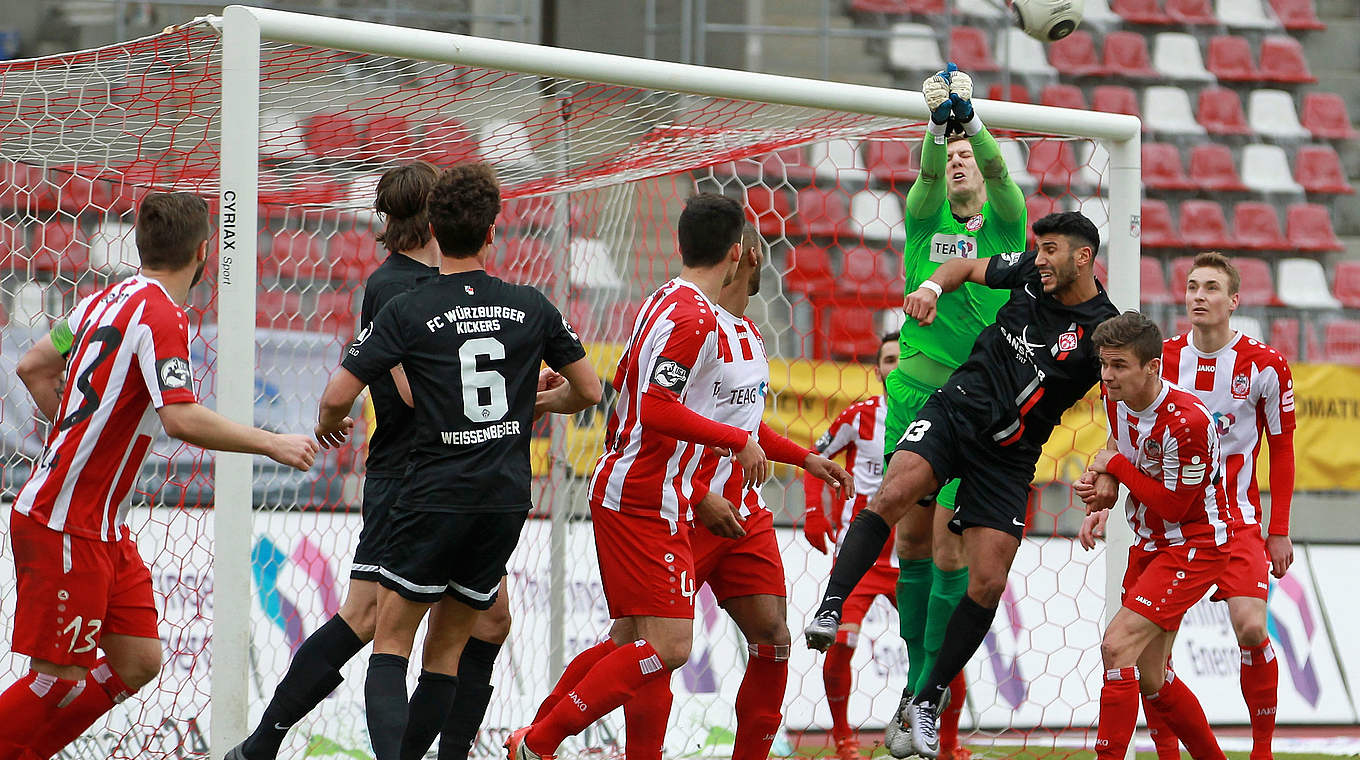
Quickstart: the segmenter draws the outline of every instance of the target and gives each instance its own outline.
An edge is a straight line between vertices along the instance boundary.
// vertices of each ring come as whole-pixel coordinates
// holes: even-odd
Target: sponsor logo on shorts
[[[1139,603],[1149,607],[1153,606],[1153,603],[1148,599],[1140,595],[1140,596],[1135,597],[1135,601]]]

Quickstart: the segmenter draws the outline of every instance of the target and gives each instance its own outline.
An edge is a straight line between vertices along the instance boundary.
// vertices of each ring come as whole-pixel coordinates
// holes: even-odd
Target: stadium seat
[[[1049,196],[1038,193],[1027,197],[1026,201],[1027,219],[1027,245],[1033,246],[1034,238],[1032,227],[1033,222],[1050,214],[1068,210],[1062,198]]]
[[[1280,261],[1278,270],[1279,298],[1287,306],[1298,308],[1340,309],[1343,305],[1332,296],[1322,264],[1314,258],[1287,258]]]
[[[1149,86],[1144,90],[1142,111],[1144,115],[1144,122],[1151,132],[1185,135],[1201,135],[1205,133],[1205,128],[1194,120],[1187,92],[1182,88],[1174,86]]]
[[[1257,134],[1273,138],[1300,139],[1308,137],[1309,133],[1299,122],[1295,109],[1293,97],[1287,92],[1280,90],[1258,89],[1251,92],[1248,101],[1248,120],[1251,127]]]
[[[1093,88],[1092,93],[1092,108],[1099,112],[1124,114],[1141,117],[1141,112],[1135,91],[1129,87],[1117,85],[1100,85]],[[1147,126],[1144,122],[1143,130],[1147,131]]]
[[[1355,192],[1345,176],[1338,153],[1332,147],[1323,145],[1299,146],[1295,156],[1295,179],[1308,193],[1351,194]]]
[[[1041,187],[1066,190],[1072,185],[1073,174],[1077,171],[1077,163],[1071,141],[1056,139],[1041,139],[1030,144],[1026,170],[1034,176]]]
[[[856,193],[851,197],[850,210],[850,231],[868,241],[886,241],[895,236],[900,236],[904,226],[904,212],[900,196],[889,191],[866,189]]]
[[[540,161],[534,151],[532,139],[529,126],[521,122],[513,122],[501,119],[493,119],[481,125],[478,130],[479,147],[484,159],[499,166],[508,166],[523,169],[537,169],[540,165]]]
[[[1199,93],[1197,115],[1200,124],[1204,126],[1207,132],[1214,135],[1250,135],[1251,131],[1239,95],[1232,89],[1220,87],[1206,87]]]
[[[1172,260],[1170,266],[1170,278],[1168,282],[1168,289],[1176,303],[1184,304],[1185,300],[1189,275],[1193,268],[1193,256],[1179,256]],[[1177,333],[1184,331],[1178,328]]]
[[[1319,252],[1344,250],[1344,245],[1337,237],[1333,229],[1330,210],[1326,206],[1308,203],[1299,203],[1289,206],[1286,212],[1286,233],[1290,246],[1301,251]]]
[[[554,204],[551,198],[544,196],[533,196],[507,199],[503,202],[501,214],[496,223],[507,228],[542,228],[550,226],[553,222]]]
[[[1277,318],[1272,321],[1269,345],[1278,351],[1291,363],[1299,361],[1318,361],[1321,357],[1321,349],[1312,325],[1294,318]],[[1301,342],[1305,353],[1300,352]],[[1302,341],[1300,336],[1301,330],[1303,334]]]
[[[800,226],[808,235],[816,237],[835,237],[842,231],[849,215],[845,200],[840,194],[819,188],[807,187],[798,191],[796,217]]]
[[[1141,246],[1147,248],[1178,248],[1184,245],[1175,229],[1168,204],[1164,201],[1156,199],[1144,199],[1141,204],[1140,218],[1141,228]]]
[[[1254,317],[1233,314],[1230,318],[1230,328],[1237,331],[1250,338],[1254,338],[1258,340],[1264,340],[1264,330],[1260,320]]]
[[[1164,25],[1171,23],[1170,19],[1160,8],[1157,0],[1112,0],[1110,8],[1126,22],[1131,24]]]
[[[554,279],[555,271],[553,266],[554,258],[543,241],[536,238],[512,238],[504,240],[502,266],[503,276],[508,280],[515,283],[532,285],[536,287],[548,287]]]
[[[904,15],[916,12],[916,7],[920,0],[852,0],[849,7],[852,11],[862,13],[876,13],[890,15]],[[939,0],[939,5],[942,12],[943,8],[943,0]]]
[[[1040,94],[1040,104],[1045,106],[1085,110],[1089,109],[1085,97],[1080,87],[1068,84],[1053,84],[1044,87]]]
[[[745,210],[748,221],[754,223],[763,236],[774,238],[784,237],[786,230],[786,224],[793,216],[793,206],[787,195],[780,189],[760,185],[745,188]]]
[[[1231,28],[1238,28],[1258,30],[1271,30],[1278,29],[1279,25],[1271,15],[1267,13],[1262,0],[1215,0],[1216,15],[1221,23]]]
[[[1079,200],[1075,210],[1081,213],[1096,226],[1100,241],[1109,241],[1110,237],[1109,222],[1109,199],[1098,195],[1094,195]]]
[[[1258,192],[1272,193],[1286,193],[1294,195],[1302,195],[1304,188],[1292,179],[1286,155],[1282,147],[1273,145],[1251,144],[1244,147],[1242,151],[1242,180],[1249,188]]]
[[[1272,35],[1264,37],[1261,44],[1259,70],[1263,81],[1295,84],[1302,83],[1312,83],[1318,81],[1311,72],[1302,47],[1299,41],[1287,35]]]
[[[1344,307],[1354,309],[1360,309],[1360,260],[1343,260],[1337,262],[1334,268],[1333,279],[1333,294]]]
[[[350,114],[339,112],[322,112],[304,118],[302,124],[302,136],[308,152],[315,156],[323,157],[333,160],[354,160],[359,158],[363,147],[363,129],[357,117]]]
[[[955,62],[961,70],[972,72],[991,72],[998,71],[999,67],[993,57],[987,35],[983,30],[976,27],[959,25],[952,28],[950,33],[949,60]]]
[[[1263,258],[1240,256],[1234,258],[1232,263],[1239,273],[1241,280],[1239,292],[1241,305],[1249,306],[1276,306],[1281,305],[1275,290],[1270,264]],[[1258,332],[1255,337],[1265,337]]]
[[[31,263],[35,271],[54,274],[59,272],[73,280],[89,268],[89,244],[82,231],[74,222],[60,219],[47,222],[35,229],[31,249]]]
[[[1229,233],[1227,222],[1222,207],[1214,200],[1186,200],[1181,203],[1179,209],[1179,227],[1180,235],[1188,247],[1202,249],[1235,248],[1235,242]]]
[[[469,161],[478,161],[482,159],[480,145],[474,132],[466,127],[463,123],[453,119],[449,119],[438,123],[425,123],[424,128],[424,155],[426,159],[441,167]]]
[[[1109,75],[1135,79],[1151,80],[1160,78],[1159,72],[1152,67],[1145,37],[1135,32],[1118,31],[1107,34],[1103,41],[1103,67]]]
[[[356,335],[357,319],[353,293],[348,291],[327,290],[316,293],[315,313],[308,322],[316,329],[346,339]]]
[[[999,43],[1003,55],[1000,60],[1001,65],[1014,75],[1041,77],[1056,77],[1058,73],[1048,62],[1044,44],[1029,36],[1013,25],[1006,25],[1002,34],[1006,35]]]
[[[881,182],[906,186],[915,181],[919,173],[919,141],[893,140],[870,140],[865,142],[865,162],[872,177]]]
[[[816,173],[807,160],[802,148],[786,148],[764,156],[760,162],[760,176],[766,182],[772,184],[785,180],[796,185],[805,185],[814,181]]]
[[[1189,165],[1189,175],[1201,190],[1208,192],[1240,192],[1248,189],[1239,176],[1231,151],[1228,146],[1215,143],[1201,143],[1192,148]]]
[[[392,114],[372,115],[360,121],[360,127],[363,142],[360,149],[361,158],[372,161],[382,161],[405,160],[411,157],[424,156],[429,142],[413,130],[409,121],[404,117]]]
[[[265,108],[260,111],[259,151],[262,158],[285,160],[300,158],[306,154],[307,144],[303,127],[298,114],[286,108]]]
[[[1326,361],[1349,365],[1360,365],[1360,321],[1346,319],[1332,322],[1326,325],[1324,329],[1324,354],[1320,358]]]
[[[1210,0],[1167,0],[1165,10],[1167,17],[1174,23],[1185,25],[1218,25],[1218,20],[1214,13]]]
[[[1196,185],[1186,175],[1181,161],[1179,149],[1174,144],[1146,142],[1142,144],[1142,180],[1147,188],[1155,190],[1192,190]]]
[[[986,0],[954,0],[953,5],[955,14],[982,19],[995,20],[1000,20],[1006,17],[1004,9]]]
[[[877,298],[900,296],[903,290],[900,267],[894,267],[879,251],[860,246],[843,249],[841,272],[835,287],[842,293]]]
[[[833,139],[809,145],[808,162],[813,168],[818,179],[833,181],[865,181],[868,175],[860,155],[858,141],[846,139]]]
[[[1069,76],[1102,76],[1107,73],[1105,68],[1099,61],[1093,36],[1089,32],[1078,29],[1065,38],[1050,44],[1048,48],[1049,62],[1061,74]]]
[[[1086,0],[1082,24],[1086,26],[1096,27],[1102,29],[1120,25],[1123,19],[1111,9],[1108,0]]]
[[[1153,67],[1167,80],[1183,80],[1199,82],[1213,82],[1216,77],[1205,68],[1198,40],[1190,34],[1178,32],[1165,32],[1156,34],[1153,41]]]
[[[1210,72],[1221,81],[1232,82],[1249,82],[1259,80],[1260,75],[1255,66],[1250,43],[1245,37],[1230,35],[1213,36],[1209,41],[1207,67]]]
[[[51,319],[48,315],[45,307],[46,293],[42,285],[34,280],[22,283],[16,290],[10,311],[10,323],[46,329],[50,325]]]
[[[1303,124],[1313,136],[1325,139],[1354,139],[1358,133],[1353,129],[1345,102],[1339,94],[1331,93],[1310,93],[1304,96],[1302,112],[1303,116]]]
[[[1001,140],[999,144],[1002,157],[1005,162],[1012,180],[1028,195],[1038,186],[1038,180],[1027,171],[1027,153],[1025,147],[1019,142],[1015,140]]]
[[[333,275],[338,279],[356,283],[363,282],[387,256],[386,249],[380,250],[373,231],[366,229],[353,229],[339,232],[328,241],[328,257],[332,263]]]
[[[888,59],[890,67],[896,70],[933,72],[944,68],[945,61],[941,53],[939,45],[930,26],[916,23],[898,23],[891,27],[892,36],[888,48]]]
[[[1103,143],[1096,141],[1084,141],[1078,143],[1078,156],[1079,164],[1077,173],[1074,179],[1074,186],[1078,188],[1099,190],[1108,193],[1110,156],[1107,148]]]
[[[1268,203],[1253,201],[1245,201],[1237,204],[1233,212],[1233,234],[1240,247],[1256,250],[1283,250],[1289,243],[1281,232],[1279,218],[1274,206]]]
[[[260,255],[260,278],[279,278],[298,281],[308,284],[318,280],[329,282],[331,278],[331,267],[320,242],[314,235],[298,230],[285,230],[274,235],[268,245],[268,255]]]
[[[89,241],[89,265],[91,269],[106,273],[129,273],[140,266],[140,255],[135,244],[135,229],[133,225],[119,221],[115,218],[106,217],[97,227]]]
[[[804,294],[829,293],[835,289],[836,279],[827,250],[821,246],[805,243],[790,250],[786,259],[786,269],[783,279],[784,286],[790,291]]]
[[[826,338],[831,358],[861,360],[874,356],[878,350],[880,343],[876,328],[874,307],[842,306],[829,309],[829,321]]]
[[[1140,279],[1141,301],[1148,304],[1173,304],[1174,298],[1168,287],[1165,272],[1160,261],[1154,257],[1142,256],[1140,260]]]
[[[1314,5],[1314,0],[1271,0],[1271,4],[1276,15],[1286,29],[1292,31],[1325,30],[1328,26],[1318,18]]]
[[[1023,103],[1028,103],[1032,102],[1029,89],[1025,85],[1013,83],[1006,87],[1000,84],[989,85],[987,99]]]
[[[256,297],[256,328],[301,331],[307,329],[302,314],[302,294],[295,290],[285,290],[271,289],[258,290]]]

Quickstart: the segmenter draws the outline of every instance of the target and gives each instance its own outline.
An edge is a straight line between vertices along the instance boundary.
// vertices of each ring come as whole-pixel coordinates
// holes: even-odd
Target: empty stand
[[[1315,137],[1327,139],[1354,139],[1358,133],[1353,129],[1344,99],[1337,93],[1310,93],[1304,96],[1302,111],[1303,115],[1303,124]]]
[[[1110,8],[1126,22],[1135,24],[1164,25],[1171,23],[1171,19],[1162,11],[1157,0],[1113,0]]]
[[[1218,20],[1214,13],[1211,0],[1167,0],[1165,10],[1167,17],[1174,23],[1185,25],[1218,25]]]
[[[1238,174],[1230,149],[1224,145],[1206,142],[1196,145],[1191,151],[1189,169],[1190,176],[1200,189],[1210,192],[1239,192],[1249,190]]]
[[[1092,93],[1092,106],[1094,110],[1107,113],[1117,113],[1141,117],[1141,110],[1139,106],[1136,92],[1130,87],[1118,85],[1100,85],[1093,88]],[[1148,128],[1145,122],[1143,126],[1145,132]]]
[[[1310,70],[1301,43],[1289,35],[1271,35],[1264,38],[1261,44],[1259,70],[1263,81],[1292,84],[1317,82]]]
[[[1226,219],[1223,209],[1217,202],[1208,200],[1186,200],[1179,205],[1179,232],[1188,247],[1204,249],[1229,248],[1235,247],[1235,242],[1229,233]]]
[[[1253,55],[1249,41],[1244,37],[1232,35],[1222,35],[1213,37],[1209,40],[1207,66],[1208,70],[1219,80],[1230,82],[1249,82],[1259,80],[1260,75],[1256,68]]]
[[[1234,90],[1220,87],[1208,87],[1201,90],[1198,99],[1197,115],[1199,122],[1210,135],[1250,135],[1252,130],[1248,123],[1239,95]]]
[[[887,298],[900,297],[904,289],[901,266],[881,255],[879,251],[864,247],[856,246],[844,250],[842,254],[841,276],[837,281],[836,288],[844,294],[868,298]]]
[[[1153,42],[1153,66],[1165,79],[1198,82],[1213,82],[1216,77],[1205,68],[1198,41],[1192,34],[1177,32],[1164,32],[1156,35]]]
[[[1310,145],[1301,147],[1296,151],[1294,178],[1308,193],[1351,194],[1355,191],[1346,178],[1339,155],[1332,147],[1324,145]]]
[[[1029,173],[1026,167],[1027,163],[1027,153],[1025,147],[1019,142],[1015,140],[999,140],[1000,151],[1012,180],[1027,194],[1033,191],[1038,185],[1037,179]]]
[[[1254,317],[1233,314],[1230,318],[1230,328],[1237,331],[1250,338],[1254,338],[1260,340],[1264,340],[1264,331],[1263,326],[1260,320]]]
[[[950,32],[949,59],[961,69],[970,72],[995,72],[1000,68],[993,57],[987,35],[982,29],[969,26],[953,26]]]
[[[1144,122],[1152,132],[1183,135],[1205,135],[1205,128],[1196,121],[1192,113],[1188,94],[1184,89],[1174,86],[1149,86],[1143,92],[1143,106]]]
[[[954,0],[953,5],[956,14],[982,19],[993,20],[1000,20],[1006,17],[1004,9],[988,0]]]
[[[82,231],[74,222],[62,219],[57,219],[43,224],[34,230],[31,249],[31,264],[35,271],[53,274],[61,272],[69,276],[83,272],[89,267],[89,244]]]
[[[746,188],[745,195],[745,209],[748,220],[755,224],[762,235],[767,237],[776,238],[784,236],[786,232],[786,221],[793,218],[793,207],[789,197],[780,189],[759,185]]]
[[[1035,221],[1049,214],[1067,210],[1061,198],[1048,196],[1041,193],[1037,193],[1026,198],[1027,219],[1029,223],[1027,227],[1027,244],[1032,245],[1034,241],[1032,226]]]
[[[1276,292],[1270,265],[1264,259],[1253,257],[1235,257],[1232,262],[1239,273],[1241,280],[1239,291],[1240,303],[1246,306],[1277,306],[1281,304]],[[1265,337],[1258,333],[1256,337]]]
[[[850,206],[850,230],[865,240],[886,241],[895,235],[900,235],[904,225],[904,213],[901,199],[897,194],[882,190],[866,189],[852,195]]]
[[[1321,356],[1321,348],[1312,325],[1294,318],[1274,318],[1271,325],[1269,344],[1283,355],[1289,362],[1302,361],[1317,361]]]
[[[1048,62],[1044,44],[1029,36],[1013,25],[1007,24],[1002,31],[1002,38],[999,44],[1001,64],[1012,73],[1027,76],[1055,77],[1058,73]]]
[[[1108,72],[1099,60],[1093,36],[1089,32],[1078,29],[1065,38],[1053,43],[1048,46],[1049,61],[1053,68],[1062,74],[1070,76],[1102,76]]]
[[[783,278],[784,287],[791,291],[806,295],[816,293],[830,293],[835,289],[836,280],[828,253],[824,247],[812,244],[806,244],[795,247],[789,251],[786,261],[786,272]]]
[[[1164,201],[1155,199],[1146,199],[1142,201],[1140,214],[1141,226],[1141,246],[1147,248],[1178,248],[1183,246],[1184,242],[1176,231],[1168,204]]]
[[[363,127],[355,116],[337,112],[322,112],[304,118],[302,122],[302,136],[308,152],[315,156],[341,160],[355,160],[360,158],[363,145]]]
[[[529,127],[524,123],[498,119],[493,119],[481,125],[478,129],[479,148],[484,158],[494,163],[525,169],[536,169],[541,163],[533,150],[533,140]]]
[[[1271,4],[1276,15],[1280,20],[1285,28],[1292,31],[1324,30],[1328,26],[1318,18],[1314,5],[1314,0],[1271,0]]]
[[[1350,365],[1360,365],[1360,321],[1352,320],[1339,320],[1327,324],[1324,329],[1324,347],[1325,357],[1327,361]]]
[[[898,23],[891,26],[892,36],[888,48],[888,58],[891,68],[898,70],[915,71],[936,71],[944,68],[945,62],[931,27],[925,24],[909,23]]]
[[[826,237],[835,237],[843,228],[849,216],[845,200],[837,193],[815,187],[806,187],[797,192],[797,218],[801,229],[811,236]]]
[[[865,162],[872,177],[883,182],[908,184],[914,181],[919,174],[919,141],[883,140],[870,140],[865,142]]]
[[[1242,153],[1242,180],[1253,191],[1268,193],[1284,193],[1301,196],[1304,188],[1293,180],[1284,149],[1276,145],[1252,144],[1244,147]]]
[[[1321,263],[1314,259],[1296,258],[1288,258],[1280,261],[1278,270],[1279,298],[1285,305],[1297,308],[1310,308],[1337,309],[1341,308],[1341,303],[1331,295],[1325,272]]]
[[[1196,184],[1186,176],[1181,160],[1179,150],[1175,145],[1164,143],[1142,143],[1142,176],[1144,185],[1149,189],[1162,190],[1187,190],[1195,188]]]
[[[1287,213],[1286,232],[1290,246],[1301,251],[1315,252],[1344,250],[1344,246],[1337,237],[1332,226],[1330,210],[1325,206],[1317,204],[1300,203],[1288,206]]]
[[[855,306],[841,306],[829,309],[829,322],[826,338],[827,347],[831,356],[838,359],[866,359],[873,356],[877,353],[880,343],[876,328],[874,308]]]
[[[1231,28],[1237,28],[1259,30],[1271,30],[1278,29],[1279,25],[1266,10],[1263,0],[1216,0],[1215,7],[1216,14],[1221,23]]]
[[[1169,304],[1173,302],[1174,298],[1168,287],[1165,273],[1160,261],[1153,257],[1143,256],[1140,260],[1140,277],[1141,299],[1143,303],[1156,304]]]
[[[1134,79],[1152,80],[1160,77],[1158,71],[1152,67],[1145,37],[1135,32],[1118,31],[1107,34],[1103,41],[1103,67],[1109,75]]]
[[[760,162],[760,173],[765,182],[775,182],[781,178],[785,178],[795,184],[801,185],[810,183],[815,180],[816,173],[807,160],[802,148],[787,148],[767,155]]]
[[[1106,28],[1120,24],[1122,21],[1121,17],[1114,13],[1109,4],[1108,0],[1086,0],[1083,21],[1083,25]]]
[[[1245,201],[1237,204],[1233,212],[1233,234],[1237,241],[1238,246],[1255,250],[1281,250],[1287,246],[1288,242],[1281,230],[1279,219],[1274,206],[1268,203],[1253,201]]]
[[[425,158],[439,166],[448,166],[458,163],[481,160],[481,149],[475,133],[458,120],[449,119],[442,122],[425,124],[424,132]]]
[[[105,273],[128,273],[140,266],[140,255],[135,244],[135,229],[132,224],[120,222],[113,218],[104,218],[89,239],[89,265],[91,269]]]
[[[352,229],[338,233],[328,241],[328,254],[335,278],[353,282],[363,282],[380,264],[387,254],[386,249],[380,250],[373,231],[368,229]]]
[[[987,99],[994,100],[999,100],[1011,102],[1028,103],[1032,102],[1029,88],[1024,85],[1013,83],[1007,86],[998,83],[989,85]]]
[[[1360,259],[1338,261],[1333,270],[1333,294],[1344,307],[1353,309],[1360,308]]]
[[[1053,84],[1044,87],[1040,94],[1040,104],[1046,106],[1083,110],[1087,110],[1087,105],[1085,97],[1080,87],[1068,84]]]
[[[1027,165],[1027,171],[1035,177],[1041,187],[1067,189],[1071,187],[1073,178],[1078,166],[1071,141],[1056,139],[1040,139],[1030,144]]]
[[[1296,113],[1293,97],[1286,91],[1269,89],[1258,89],[1251,92],[1248,101],[1248,121],[1253,130],[1260,135],[1276,138],[1295,139],[1305,138],[1310,134],[1300,123]]]

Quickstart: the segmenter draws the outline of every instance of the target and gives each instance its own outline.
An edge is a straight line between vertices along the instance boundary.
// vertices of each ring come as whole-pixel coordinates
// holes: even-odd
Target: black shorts
[[[953,405],[948,394],[937,391],[927,402],[897,444],[895,451],[908,451],[923,457],[933,470],[938,483],[942,485],[955,478],[959,479],[954,516],[950,523],[950,529],[959,534],[966,528],[977,526],[993,528],[1021,538],[1024,532],[1030,488],[1039,452],[1028,448],[999,447],[992,443],[979,441],[974,433],[985,428]]]
[[[398,477],[368,477],[364,481],[362,507],[362,527],[351,565],[350,578],[376,582],[380,580],[379,568],[388,531],[387,527],[389,513],[399,494],[403,479]]]
[[[506,564],[517,545],[528,511],[461,513],[407,510],[399,504],[393,506],[389,516],[388,536],[379,573],[382,585],[411,601],[433,603],[447,595],[475,609],[488,610],[495,601],[500,581],[506,573]]]

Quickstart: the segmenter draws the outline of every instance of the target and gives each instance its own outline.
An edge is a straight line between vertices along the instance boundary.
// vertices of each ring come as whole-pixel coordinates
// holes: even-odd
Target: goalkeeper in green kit
[[[971,78],[953,64],[925,80],[922,90],[931,116],[921,153],[921,172],[906,198],[904,265],[907,294],[917,290],[943,262],[955,257],[982,258],[1025,249],[1027,224],[1024,194],[1011,178],[996,142],[973,110]],[[912,691],[929,674],[951,614],[967,588],[967,567],[960,537],[949,529],[959,483],[953,480],[941,489],[935,505],[909,511],[897,526],[896,548],[900,566],[897,601],[901,632],[909,653],[908,690]],[[980,331],[991,323],[1010,293],[970,283],[940,297],[936,320],[925,328],[909,318],[901,329],[901,361],[886,380],[885,462],[903,437],[913,435],[912,423],[927,400],[967,358]],[[962,706],[962,675],[954,682],[955,711],[946,711],[941,732],[941,760],[958,760],[968,755],[957,746],[958,708]],[[900,727],[897,714],[888,726],[889,739]],[[809,645],[818,648],[809,629]]]

